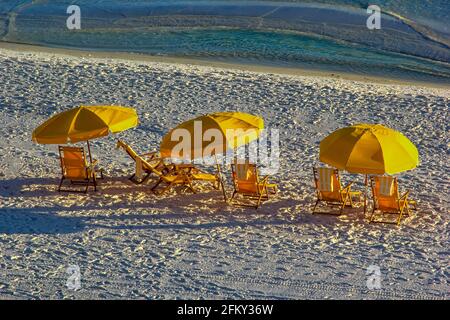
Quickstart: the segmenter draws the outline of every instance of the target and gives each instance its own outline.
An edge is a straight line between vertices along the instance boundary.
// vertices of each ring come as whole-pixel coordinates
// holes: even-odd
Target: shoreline
[[[38,45],[24,44],[0,41],[0,49],[21,52],[44,53],[71,56],[81,58],[89,58],[121,60],[139,62],[151,62],[183,65],[202,66],[211,67],[229,70],[236,70],[270,74],[275,74],[295,76],[327,78],[368,83],[394,85],[399,85],[445,89],[450,89],[450,84],[427,82],[416,80],[409,80],[368,75],[363,75],[351,73],[292,67],[275,66],[259,65],[248,63],[216,61],[206,59],[196,58],[165,56],[156,56],[147,54],[119,52],[97,51],[92,51],[77,49],[70,49],[54,47],[49,47]]]

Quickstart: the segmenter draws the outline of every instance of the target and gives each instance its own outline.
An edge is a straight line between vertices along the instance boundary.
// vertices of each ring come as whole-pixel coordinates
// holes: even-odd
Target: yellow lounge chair
[[[164,164],[157,151],[147,153],[139,155],[135,152],[133,148],[126,143],[118,139],[117,143],[116,148],[123,148],[136,164],[136,168],[135,172],[129,179],[133,182],[137,184],[141,184],[147,181],[152,173],[154,169],[158,170],[165,174],[170,169],[165,168]],[[144,178],[138,177],[145,173],[146,174]],[[145,159],[145,163],[140,160]]]
[[[146,160],[139,156],[136,157],[143,165],[143,167],[151,173],[155,174],[159,179],[155,185],[151,188],[152,192],[157,195],[161,195],[173,187],[178,186],[186,187],[194,193],[197,193],[192,184],[192,180],[187,173],[183,170],[179,170],[173,169],[165,173],[159,170],[155,167],[149,164]],[[160,191],[156,191],[157,189],[162,183],[166,186]]]
[[[213,174],[203,171],[196,167],[192,164],[170,164],[166,165],[169,169],[178,171],[183,170],[187,175],[192,182],[196,181],[201,182],[212,182],[214,189],[219,189],[221,183],[219,174]]]
[[[361,197],[361,191],[351,191],[351,186],[354,182],[353,181],[343,188],[341,186],[339,171],[333,168],[313,168],[315,187],[316,188],[317,200],[312,211],[313,215],[319,202],[324,202],[328,205],[337,205],[341,208],[339,214],[341,214],[346,206],[353,207],[353,197]]]
[[[204,172],[192,165],[187,165],[165,164],[160,157],[158,152],[156,151],[139,155],[135,152],[131,146],[120,140],[117,141],[117,148],[123,148],[127,153],[136,163],[136,171],[129,179],[137,184],[141,184],[147,181],[152,173],[158,176],[160,174],[169,177],[168,173],[172,171],[175,172],[183,171],[186,175],[191,185],[193,181],[204,181],[213,183],[214,188],[219,188],[220,178],[216,175]],[[140,169],[147,174],[143,179],[138,179],[137,173]],[[142,159],[146,160],[143,163]]]
[[[258,209],[262,201],[269,199],[269,194],[276,194],[277,190],[277,185],[273,183],[269,183],[269,176],[265,176],[261,180],[259,176],[256,165],[247,162],[243,163],[234,162],[236,163],[231,164],[234,190],[233,194],[231,198],[232,204],[237,194],[241,194],[246,199],[257,203],[253,205],[241,204],[238,205],[254,207]]]
[[[63,191],[70,192],[83,192],[83,191],[63,189],[61,188],[65,179],[70,180],[72,185],[85,185],[86,187],[84,192],[86,194],[91,183],[95,191],[97,190],[97,181],[95,167],[97,164],[97,160],[95,160],[88,166],[84,149],[85,148],[64,146],[59,146],[60,163],[62,171],[62,177],[58,189],[59,192]],[[103,170],[99,170],[102,179],[103,177]]]
[[[381,220],[376,221],[374,220],[376,212],[379,211],[383,214],[386,213],[395,214],[399,214],[396,224],[399,225],[403,216],[410,216],[409,206],[412,205],[415,210],[416,208],[416,201],[408,199],[409,195],[409,191],[407,191],[400,196],[398,189],[398,181],[396,177],[384,176],[371,176],[371,186],[373,198],[373,210],[370,218],[370,222],[392,223],[392,222]]]

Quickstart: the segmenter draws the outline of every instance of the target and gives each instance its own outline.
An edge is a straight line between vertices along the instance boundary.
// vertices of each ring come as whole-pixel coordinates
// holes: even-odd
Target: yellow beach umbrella
[[[320,161],[342,170],[352,173],[366,174],[365,184],[367,190],[367,174],[393,174],[412,169],[418,165],[419,161],[418,150],[411,141],[399,132],[379,124],[357,124],[352,126],[339,129],[335,131],[320,142]],[[366,209],[366,191],[365,198],[365,211]]]
[[[81,106],[60,113],[50,118],[33,131],[32,140],[41,144],[56,144],[73,143],[90,140],[96,138],[106,136],[111,132],[116,133],[134,127],[138,124],[138,119],[136,109],[116,106]]]
[[[215,148],[210,155],[221,154],[257,139],[264,128],[264,120],[260,117],[246,113],[238,112],[218,112],[195,118],[180,124],[163,137],[160,147],[160,152],[162,156],[168,158],[175,157],[191,160],[204,157],[204,152],[211,143],[208,139],[208,131],[215,128],[220,135],[219,139],[214,141]],[[190,148],[180,150],[180,154],[174,154],[174,149],[180,143],[177,133],[181,133],[186,132],[191,139],[189,142]]]
[[[264,128],[264,120],[260,117],[246,113],[238,112],[218,112],[198,117],[182,123],[173,129],[163,137],[160,147],[161,156],[165,158],[177,158],[185,160],[192,160],[206,156],[215,156],[237,148],[250,142],[257,139]],[[178,152],[173,152],[180,143],[180,135],[185,134],[190,140],[188,143],[189,147],[183,149]],[[222,180],[220,166],[216,159],[216,163],[222,186],[225,202],[227,199]],[[210,130],[214,130],[219,134],[212,139]],[[215,148],[209,148],[213,142]]]
[[[82,141],[87,141],[90,150],[89,140],[100,137],[106,136],[110,133],[116,133],[134,127],[138,124],[138,118],[135,109],[131,108],[116,106],[81,106],[57,114],[46,121],[33,131],[32,137],[33,141],[42,144],[57,144],[74,143]]]

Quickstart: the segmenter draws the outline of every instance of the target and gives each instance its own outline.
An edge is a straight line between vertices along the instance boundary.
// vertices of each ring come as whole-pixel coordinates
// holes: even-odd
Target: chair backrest
[[[122,147],[135,162],[138,155],[131,146],[130,146],[124,142],[118,139],[116,147],[118,148]]]
[[[61,164],[62,174],[65,178],[72,179],[87,179],[89,175],[88,172],[88,167],[84,150],[84,148],[79,147],[59,146],[60,162]]]
[[[342,201],[341,184],[338,170],[333,168],[320,167],[322,168],[313,168],[315,187],[317,192],[322,200],[329,201]]]
[[[142,160],[142,157],[140,157],[131,146],[121,140],[118,140],[116,146],[118,148],[123,148],[131,158],[132,158],[135,162],[139,156]],[[158,152],[154,151],[154,152],[148,154],[148,155],[152,154],[152,156],[150,160],[146,160],[149,161],[157,161],[159,165],[160,163],[161,165],[161,159]],[[154,164],[153,167],[155,167]]]
[[[136,159],[139,159],[142,165],[143,169],[150,171],[160,177],[164,179],[165,176],[168,176],[158,169],[165,166],[162,164],[162,160],[158,160],[160,161],[154,165],[151,164],[146,160],[140,156],[138,155],[136,155]]]
[[[234,187],[236,192],[241,193],[255,194],[259,194],[260,190],[258,184],[259,186],[259,178],[257,169],[256,165],[248,162],[242,163],[236,162],[231,165],[232,171],[232,175]]]
[[[398,181],[396,177],[384,176],[371,176],[371,186],[374,204],[376,209],[387,210],[399,210],[399,200],[398,185]]]

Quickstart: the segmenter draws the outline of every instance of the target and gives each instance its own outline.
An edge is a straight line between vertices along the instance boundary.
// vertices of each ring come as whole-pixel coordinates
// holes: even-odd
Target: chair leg
[[[353,208],[353,202],[351,194],[348,195],[350,207]]]
[[[156,190],[157,187],[161,184],[163,180],[160,178],[156,184],[151,188],[152,191]]]
[[[397,225],[400,225],[404,210],[405,212],[405,209],[408,213],[407,203],[405,200],[405,203],[403,205],[400,209],[399,217],[397,221]]]
[[[347,204],[348,200],[348,192],[347,194],[343,200],[340,208],[340,213],[338,214],[342,214],[344,209]]]
[[[139,184],[137,185],[143,184],[147,182],[151,174],[152,173],[148,173],[143,179],[139,181],[140,180],[135,179],[136,175],[134,173],[129,179],[129,180],[136,184]]]
[[[410,214],[410,210],[408,202],[405,203],[406,216],[408,216],[409,218]]]
[[[150,171],[142,180],[139,184],[143,184],[147,182],[149,179],[151,175]]]
[[[189,180],[188,179],[187,184],[188,188],[195,194],[197,193],[193,186],[191,181]]]
[[[213,187],[215,190],[219,190],[220,188],[220,183],[219,179],[215,180],[213,183]]]
[[[261,203],[263,195],[263,193],[261,193],[258,199],[255,209],[258,209]]]
[[[162,182],[164,181],[161,178],[160,180],[152,189],[153,192],[158,195],[162,195],[167,191],[173,186],[173,183],[168,183],[166,187],[165,187],[159,192],[157,192],[155,191],[157,186]]]
[[[60,181],[58,188],[58,192],[61,192],[61,188],[64,180],[65,179],[64,176],[63,176]]]
[[[402,216],[403,214],[403,210],[401,210],[399,214],[398,220],[397,221],[397,225],[400,225]]]
[[[158,195],[162,195],[170,189],[171,185],[170,184],[168,185],[159,192]]]
[[[317,206],[320,201],[318,198],[313,208],[312,214],[316,213],[315,212],[315,210]]]
[[[351,204],[349,205],[353,207],[352,202],[352,197],[350,196],[350,192],[347,192],[344,199],[343,199],[340,212],[338,213],[341,214],[344,212],[344,209],[348,202],[349,203]]]
[[[141,180],[140,181],[136,179],[136,174],[132,174],[128,179],[135,184],[142,184],[147,181],[146,180],[150,174],[148,174]]]
[[[375,211],[376,211],[375,207],[374,207],[371,215],[369,219],[369,223],[373,222],[373,219],[375,215]]]
[[[165,193],[166,192],[172,188],[176,185],[176,184],[172,182],[168,184],[163,190],[161,194]]]
[[[276,185],[273,189],[273,190],[272,194],[275,195],[276,195],[278,191],[278,187]]]
[[[97,191],[97,185],[95,172],[93,172],[93,181],[94,191]],[[89,181],[88,184],[89,186]]]

